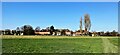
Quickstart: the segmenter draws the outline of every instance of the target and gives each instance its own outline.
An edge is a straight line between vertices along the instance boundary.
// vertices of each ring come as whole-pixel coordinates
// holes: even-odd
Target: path
[[[104,53],[118,53],[118,47],[111,43],[110,42],[107,38],[102,38],[104,50]]]

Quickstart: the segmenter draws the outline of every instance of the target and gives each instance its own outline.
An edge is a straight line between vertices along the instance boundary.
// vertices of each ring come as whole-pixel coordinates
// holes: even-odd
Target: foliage
[[[5,35],[11,35],[10,30],[11,29],[5,29]]]
[[[55,29],[54,30],[54,26],[51,26],[50,29],[50,34],[52,35]]]
[[[20,28],[23,30],[23,34],[26,35],[34,35],[34,30],[32,26],[28,25],[25,25]]]
[[[61,35],[66,35],[65,30],[62,30],[61,33]]]
[[[12,30],[12,31],[13,36],[16,32],[16,30]]]

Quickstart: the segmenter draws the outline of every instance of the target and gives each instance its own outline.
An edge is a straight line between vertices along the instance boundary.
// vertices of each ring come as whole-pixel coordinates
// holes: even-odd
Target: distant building
[[[50,32],[35,32],[36,35],[50,35]]]

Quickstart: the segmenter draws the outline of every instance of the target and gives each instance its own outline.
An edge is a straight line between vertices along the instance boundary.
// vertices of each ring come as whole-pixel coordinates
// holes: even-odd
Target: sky
[[[16,29],[16,27],[20,27],[24,25],[30,25],[35,29],[38,25],[41,29],[45,29],[46,27],[50,27],[52,24],[55,28],[56,29],[69,29],[75,31],[75,30],[79,30],[80,20],[81,16],[83,20],[84,21],[84,15],[88,13],[90,15],[91,23],[91,27],[90,31],[111,31],[115,30],[118,31],[118,3],[116,2],[3,2],[2,5],[2,29]],[[84,29],[84,27],[83,25],[83,29]],[[83,23],[84,26],[84,23],[83,21]]]

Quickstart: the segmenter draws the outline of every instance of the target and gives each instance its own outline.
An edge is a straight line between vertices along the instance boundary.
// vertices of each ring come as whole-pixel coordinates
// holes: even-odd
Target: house
[[[64,33],[68,36],[72,36],[72,32],[71,31],[67,31]]]
[[[36,35],[50,35],[50,32],[35,32]]]

